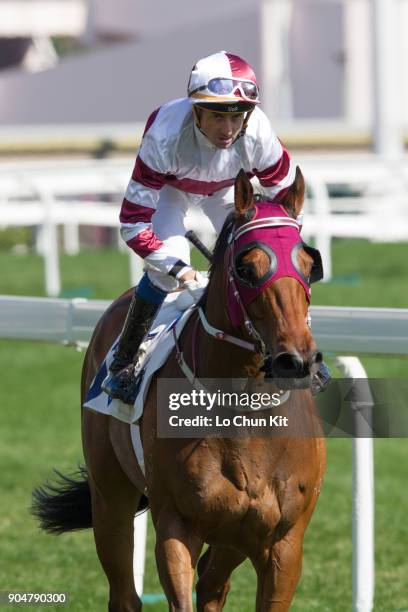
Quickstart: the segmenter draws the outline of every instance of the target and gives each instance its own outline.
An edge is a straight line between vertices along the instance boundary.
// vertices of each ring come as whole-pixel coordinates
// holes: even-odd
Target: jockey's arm
[[[160,191],[167,181],[167,177],[172,168],[165,168],[165,161],[160,153],[160,144],[145,135],[123,200],[120,214],[121,234],[128,246],[144,259],[147,264],[159,271],[174,276],[177,280],[190,279],[194,274],[190,265],[180,260],[179,256],[164,242],[157,237],[153,230],[151,219],[156,210],[160,195]]]

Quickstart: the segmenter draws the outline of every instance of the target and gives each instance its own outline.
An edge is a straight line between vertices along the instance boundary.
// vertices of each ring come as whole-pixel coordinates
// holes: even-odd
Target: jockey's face
[[[212,144],[217,147],[225,149],[230,147],[234,143],[242,128],[245,117],[245,113],[220,113],[205,109],[197,109],[201,130]]]

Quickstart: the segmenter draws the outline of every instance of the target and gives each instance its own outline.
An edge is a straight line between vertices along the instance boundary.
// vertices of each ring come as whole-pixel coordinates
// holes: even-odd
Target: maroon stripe
[[[150,128],[154,121],[161,107],[158,108],[152,112],[147,121],[145,127],[143,134],[143,136],[145,135]]]
[[[132,179],[140,183],[145,186],[156,190],[160,190],[166,182],[167,175],[163,173],[158,172],[152,169],[144,163],[139,154],[136,160],[134,169],[132,175]]]
[[[286,149],[284,147],[281,158],[272,166],[261,171],[255,169],[254,171],[260,182],[262,186],[267,187],[271,187],[276,185],[280,182],[287,176],[290,166],[290,157]]]
[[[139,234],[128,241],[127,244],[131,249],[141,257],[144,258],[161,248],[163,246],[163,242],[157,238],[157,237],[151,229],[146,229],[139,233]]]
[[[169,185],[187,193],[192,193],[205,196],[208,196],[224,188],[232,186],[235,182],[235,178],[228,179],[217,182],[215,181],[209,182],[186,178],[178,179],[173,175],[168,175],[166,182]],[[253,176],[253,174],[248,174],[249,178]]]
[[[229,53],[225,53],[229,61],[232,73],[232,77],[240,79],[250,80],[256,83],[256,77],[254,72],[251,66],[244,61],[238,56]]]
[[[141,222],[150,223],[152,215],[154,214],[155,210],[151,208],[136,204],[124,198],[123,200],[119,218],[121,223],[136,223]]]
[[[147,187],[157,190],[159,190],[166,184],[185,192],[206,196],[211,195],[220,190],[233,185],[235,181],[235,177],[221,181],[210,181],[210,182],[187,178],[178,178],[172,174],[161,173],[153,170],[143,162],[143,160],[138,155],[132,175],[132,179]],[[246,172],[248,178],[252,178],[255,174],[252,172]]]

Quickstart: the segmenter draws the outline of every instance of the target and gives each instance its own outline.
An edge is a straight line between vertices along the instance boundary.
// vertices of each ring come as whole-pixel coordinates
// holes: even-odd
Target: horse
[[[256,612],[283,612],[289,609],[301,573],[303,537],[319,496],[325,468],[325,446],[317,418],[309,381],[322,360],[307,324],[308,298],[306,282],[314,272],[316,262],[309,247],[302,243],[295,220],[303,206],[305,186],[301,171],[297,167],[295,181],[277,204],[257,200],[245,171],[240,171],[235,181],[234,211],[229,215],[216,242],[206,292],[186,324],[171,355],[152,379],[139,425],[147,470],[144,477],[135,458],[128,424],[106,415],[82,409],[82,438],[86,469],[82,468],[79,481],[64,476],[61,484],[38,488],[34,494],[34,511],[45,529],[55,533],[92,526],[99,559],[109,583],[109,612],[136,612],[143,608],[133,584],[133,520],[136,513],[146,507],[146,493],[156,534],[155,553],[159,577],[171,611],[192,612],[194,576],[197,569],[196,604],[200,612],[215,612],[223,609],[230,586],[231,572],[249,557],[257,575]],[[182,379],[180,354],[195,379],[258,379],[273,376],[288,384],[287,413],[294,409],[301,424],[314,428],[315,435],[266,437],[251,436],[187,438],[158,437],[157,432],[157,389],[160,379]],[[81,388],[82,402],[108,350],[120,332],[132,293],[128,291],[111,305],[96,326],[84,360]],[[296,243],[289,256],[301,277],[283,273],[278,279],[270,280],[276,260],[268,244],[283,235],[279,222],[258,217],[260,212],[274,208],[281,222],[286,223]],[[248,238],[239,253],[235,248],[240,233]],[[257,292],[247,304],[242,297],[246,289]],[[200,318],[200,308],[207,325]]]

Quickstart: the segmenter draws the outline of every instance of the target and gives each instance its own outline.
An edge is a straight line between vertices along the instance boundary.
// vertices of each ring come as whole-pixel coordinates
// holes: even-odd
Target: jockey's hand
[[[196,275],[196,271],[194,269],[190,269],[182,275],[179,279],[182,285],[183,284],[188,281],[194,280]]]
[[[193,304],[198,302],[204,292],[208,282],[208,279],[197,271],[193,270],[188,270],[179,280],[182,287],[188,291],[183,291],[177,299],[177,305],[182,311]]]
[[[179,279],[183,287],[189,291],[193,296],[197,290],[201,290],[201,295],[207,285],[208,281],[207,277],[203,276],[199,271],[191,270],[186,273]]]

